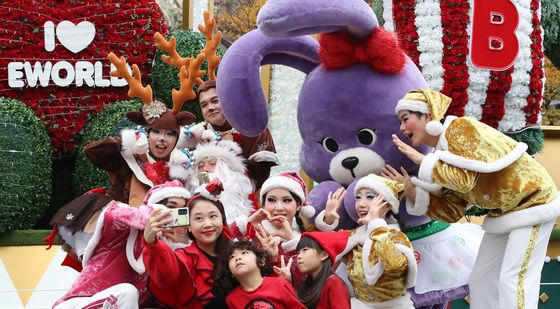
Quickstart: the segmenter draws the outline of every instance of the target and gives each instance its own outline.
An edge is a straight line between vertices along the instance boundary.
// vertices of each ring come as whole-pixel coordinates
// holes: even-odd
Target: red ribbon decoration
[[[357,63],[365,63],[370,65],[375,71],[388,74],[396,74],[402,71],[406,61],[405,55],[398,45],[397,41],[391,33],[379,27],[375,28],[366,40],[360,40],[354,37],[349,33],[345,31],[330,33],[324,33],[319,36],[321,64],[328,70],[332,70],[345,68]]]

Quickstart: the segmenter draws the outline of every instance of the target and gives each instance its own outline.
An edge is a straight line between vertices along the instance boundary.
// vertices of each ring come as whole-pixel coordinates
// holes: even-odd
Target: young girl
[[[253,240],[243,238],[240,240],[234,239],[224,254],[220,258],[219,270],[216,279],[216,284],[218,288],[222,293],[227,294],[226,301],[228,308],[236,309],[253,308],[306,308],[299,300],[293,288],[288,281],[280,277],[271,277],[265,276],[271,272],[265,251],[257,247]]]
[[[302,286],[298,290],[298,297],[307,308],[315,309],[345,309],[350,308],[350,299],[348,291],[344,282],[333,271],[335,264],[336,256],[345,248],[348,236],[343,235],[343,233],[313,232],[304,232],[297,246],[297,265],[301,272],[307,276]]]
[[[158,233],[165,230],[164,225],[170,223],[172,219],[167,212],[156,210],[150,214],[144,232],[144,240],[143,257],[147,272],[149,276],[148,288],[157,300],[170,307],[179,308],[201,308],[213,300],[212,290],[213,286],[212,276],[213,270],[218,258],[227,247],[228,240],[222,236],[222,227],[227,226],[223,206],[218,199],[223,188],[219,180],[215,179],[207,185],[201,193],[193,196],[188,203],[190,225],[188,227],[188,234],[193,243],[187,247],[174,251],[156,237]]]
[[[441,93],[420,89],[409,92],[398,103],[395,110],[401,123],[401,132],[415,145],[428,145],[436,148],[436,152],[426,155],[421,154],[394,135],[392,139],[399,150],[420,166],[418,179],[407,178],[407,207],[411,214],[428,216],[448,222],[455,222],[464,216],[468,205],[477,205],[489,211],[482,226],[485,232],[469,282],[471,306],[478,308],[537,308],[538,302],[540,275],[550,234],[556,219],[560,212],[560,199],[557,188],[547,171],[525,152],[527,145],[517,142],[500,132],[472,118],[448,116],[440,123],[451,102],[450,98]]]
[[[348,275],[355,294],[360,303],[352,300],[353,306],[364,306],[374,308],[414,308],[406,289],[413,286],[416,278],[417,266],[411,244],[407,237],[400,231],[392,214],[398,213],[399,200],[405,187],[394,181],[375,175],[370,175],[360,179],[354,189],[356,201],[356,211],[359,217],[358,222],[361,226],[351,232],[354,239],[350,238],[342,254],[346,254],[344,260],[348,271]],[[337,209],[341,206],[343,193],[334,197],[332,195],[327,202],[322,224],[316,223],[323,228],[328,228],[331,223],[334,227]]]

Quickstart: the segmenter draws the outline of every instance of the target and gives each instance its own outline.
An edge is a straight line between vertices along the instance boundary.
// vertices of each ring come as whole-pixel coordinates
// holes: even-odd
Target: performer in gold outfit
[[[435,148],[435,152],[425,155],[421,154],[394,135],[393,140],[399,150],[420,166],[418,178],[407,178],[405,193],[408,213],[416,215],[427,215],[446,222],[455,222],[462,218],[470,205],[477,205],[489,211],[482,226],[485,232],[469,284],[471,295],[471,308],[537,308],[541,272],[550,235],[556,218],[560,213],[560,199],[557,188],[547,171],[526,152],[527,145],[515,141],[504,134],[472,118],[448,116],[441,122],[452,99],[440,93],[422,89],[409,92],[399,101],[395,110],[401,123],[400,132],[408,138],[413,146],[428,145]]]

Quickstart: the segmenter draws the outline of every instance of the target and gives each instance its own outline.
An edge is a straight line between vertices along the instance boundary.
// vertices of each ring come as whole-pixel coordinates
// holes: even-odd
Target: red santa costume
[[[112,200],[106,207],[101,210],[94,232],[84,251],[82,263],[83,270],[65,295],[54,304],[53,308],[59,309],[88,307],[95,308],[105,306],[112,308],[138,308],[138,304],[144,302],[148,295],[146,287],[147,277],[141,256],[142,250],[142,242],[138,232],[144,229],[148,217],[154,206],[164,207],[160,205],[143,205],[137,208]],[[180,181],[173,181],[152,188],[146,197],[145,203],[157,202],[170,197],[190,198],[189,194]]]
[[[319,301],[315,307],[315,309],[349,309],[351,308],[349,292],[343,280],[333,273],[327,280],[322,287]],[[347,233],[309,232],[304,232],[301,237],[309,237],[315,240],[327,253],[332,263],[333,269],[336,268],[336,257],[346,249],[350,235]]]
[[[253,187],[251,181],[247,175],[243,157],[241,157],[241,149],[238,144],[232,141],[223,140],[218,142],[213,141],[209,143],[199,143],[196,147],[193,153],[194,168],[189,169],[188,188],[192,192],[201,185],[198,176],[197,166],[202,160],[207,159],[216,161],[214,172],[208,174],[210,179],[218,178],[223,184],[224,190],[220,195],[220,200],[224,206],[227,222],[233,222],[240,216],[248,216],[255,211],[257,205],[253,202]]]
[[[149,275],[148,288],[157,300],[167,306],[175,308],[201,308],[213,299],[212,288],[213,288],[212,271],[214,267],[214,258],[209,256],[196,245],[196,240],[186,247],[175,250],[166,245],[157,237],[153,244],[148,244],[143,240],[144,245],[142,253],[143,259],[146,266],[146,270]],[[223,207],[219,200],[219,192],[224,191],[221,183],[216,179],[205,186],[205,190],[201,190],[201,193],[195,195],[188,201],[187,208],[196,200],[203,198],[213,200],[223,215]]]

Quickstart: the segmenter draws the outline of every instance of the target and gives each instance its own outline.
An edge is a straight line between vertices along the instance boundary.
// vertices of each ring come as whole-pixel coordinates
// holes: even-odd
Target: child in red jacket
[[[244,238],[240,240],[234,239],[225,254],[221,256],[216,283],[218,288],[226,297],[226,303],[229,308],[288,308],[293,309],[306,308],[299,300],[291,284],[283,278],[279,277],[270,277],[266,276],[271,270],[267,260],[267,256],[264,250],[260,248],[250,239]]]
[[[333,270],[337,254],[343,251],[346,246],[348,236],[342,233],[307,232],[302,235],[297,247],[297,266],[302,273],[307,275],[303,284],[298,290],[299,299],[309,308],[324,309],[330,308],[343,309],[351,309],[349,293],[342,279],[335,275]]]

